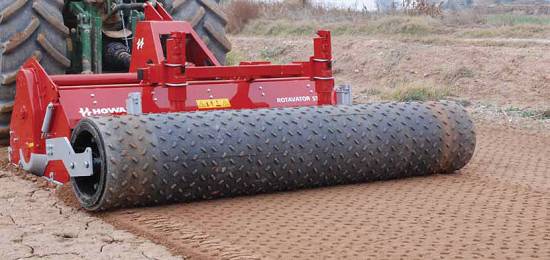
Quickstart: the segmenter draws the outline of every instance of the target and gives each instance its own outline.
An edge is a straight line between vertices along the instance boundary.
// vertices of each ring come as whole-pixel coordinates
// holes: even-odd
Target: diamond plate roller
[[[76,151],[92,146],[94,153],[94,176],[73,178],[73,188],[84,208],[95,211],[123,207],[142,206],[244,195],[391,179],[441,173],[450,173],[463,167],[472,157],[475,146],[474,126],[466,111],[454,102],[436,102],[414,103],[382,103],[348,106],[305,107],[278,109],[232,110],[92,118],[83,119],[73,132],[72,141]]]

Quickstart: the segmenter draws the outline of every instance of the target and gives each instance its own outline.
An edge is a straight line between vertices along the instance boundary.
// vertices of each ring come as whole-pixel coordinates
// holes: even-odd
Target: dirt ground
[[[478,145],[472,162],[457,174],[426,177],[212,201],[159,207],[123,210],[95,215],[76,209],[71,201],[68,206],[57,198],[68,190],[49,188],[41,181],[19,177],[12,171],[0,170],[0,259],[166,259],[182,257],[196,259],[344,259],[399,259],[463,258],[468,259],[550,259],[550,120],[535,120],[527,116],[516,117],[503,112],[506,107],[543,110],[550,109],[550,45],[546,41],[525,43],[499,40],[494,43],[472,41],[432,42],[415,42],[342,36],[334,39],[335,73],[339,83],[351,83],[354,87],[355,102],[366,102],[380,99],[381,95],[410,82],[443,84],[452,88],[458,100],[466,100],[478,124]],[[258,59],[269,58],[282,61],[307,59],[311,51],[311,38],[282,39],[237,36],[232,39],[235,47],[244,58]]]
[[[29,178],[23,179],[12,171],[1,170],[0,175],[0,259],[143,259],[180,259],[175,257],[164,247],[156,244],[125,231],[119,230],[95,217],[69,206],[58,200],[56,190],[47,188],[44,181]]]
[[[478,129],[479,137],[477,150],[473,161],[457,174],[426,177],[301,191],[141,209],[126,210],[105,214],[102,218],[109,223],[142,235],[172,249],[175,253],[202,258],[238,259],[244,257],[271,259],[397,259],[401,258],[414,259],[454,258],[473,259],[550,259],[550,134],[483,126]]]
[[[550,133],[545,131],[524,130],[481,123],[478,127],[478,145],[473,159],[468,166],[456,174],[425,177],[238,198],[159,207],[121,210],[94,216],[66,205],[56,197],[60,191],[46,188],[43,182],[14,175],[13,171],[0,172],[0,259],[7,259],[171,259],[175,255],[198,259],[366,259],[422,259],[447,258],[483,259],[550,259]]]

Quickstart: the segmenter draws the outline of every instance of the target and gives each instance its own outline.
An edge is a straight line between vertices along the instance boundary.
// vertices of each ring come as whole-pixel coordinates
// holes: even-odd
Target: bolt
[[[261,86],[259,86],[259,90],[262,90],[264,88]]]
[[[85,168],[89,168],[90,167],[90,163],[87,161],[85,161],[84,164]]]
[[[207,89],[207,92],[210,93],[211,91],[211,89]]]
[[[89,95],[93,98],[94,96],[95,98],[95,94],[92,93],[92,94]]]
[[[214,98],[213,95],[210,95],[209,98],[212,99]]]
[[[93,103],[94,105],[97,104],[97,101],[94,100]]]
[[[71,170],[72,169],[75,169],[75,164],[73,161],[70,165]]]

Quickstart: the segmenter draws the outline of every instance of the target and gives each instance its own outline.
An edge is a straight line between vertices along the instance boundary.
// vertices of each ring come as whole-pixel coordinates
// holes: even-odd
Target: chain
[[[129,49],[129,44],[128,39],[126,34],[126,30],[125,21],[124,13],[121,9],[120,14],[121,12],[122,24],[123,30],[125,42],[127,48]]]

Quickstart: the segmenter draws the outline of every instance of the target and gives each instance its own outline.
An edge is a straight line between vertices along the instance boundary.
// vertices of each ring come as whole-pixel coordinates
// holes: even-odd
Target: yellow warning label
[[[200,100],[196,100],[197,105],[199,109],[206,109],[225,108],[230,108],[231,106],[229,99],[225,98],[223,99],[214,99]]]

